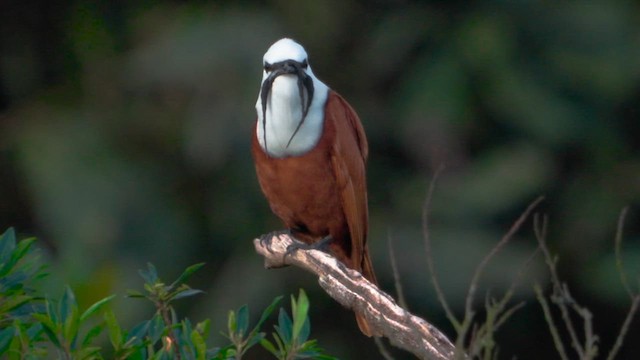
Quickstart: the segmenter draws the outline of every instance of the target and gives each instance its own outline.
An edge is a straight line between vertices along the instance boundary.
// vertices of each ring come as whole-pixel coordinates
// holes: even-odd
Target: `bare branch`
[[[388,338],[392,344],[412,353],[421,359],[452,359],[455,352],[454,346],[441,331],[423,319],[412,314],[399,306],[390,296],[383,292],[356,271],[347,268],[332,256],[318,250],[297,249],[285,257],[288,248],[296,241],[286,234],[274,235],[271,240],[263,241],[259,239],[254,239],[254,247],[259,254],[265,257],[265,266],[269,268],[293,265],[302,268],[319,276],[319,284],[331,297],[347,308],[352,309],[366,318],[374,333],[378,333]]]

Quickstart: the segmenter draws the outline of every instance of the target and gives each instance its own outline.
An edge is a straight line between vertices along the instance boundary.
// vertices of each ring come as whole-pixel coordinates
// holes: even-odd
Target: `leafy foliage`
[[[310,324],[308,316],[309,304],[308,298],[301,288],[297,301],[292,295],[291,302],[293,321],[283,309],[281,309],[278,318],[278,325],[275,327],[276,331],[272,334],[274,343],[265,338],[261,339],[261,345],[279,359],[285,360],[296,359],[305,359],[309,358],[330,360],[334,357],[323,355],[323,350],[317,346],[317,340],[308,340],[310,333]]]
[[[33,238],[17,242],[14,229],[9,229],[0,238],[0,357],[10,359],[36,359],[54,356],[61,359],[197,359],[240,359],[251,348],[259,343],[278,359],[333,359],[322,351],[314,340],[308,340],[310,333],[310,324],[308,316],[309,301],[302,289],[297,300],[292,297],[293,322],[282,308],[274,337],[279,351],[266,338],[262,328],[283,297],[277,297],[263,312],[258,322],[249,330],[249,308],[245,305],[229,313],[227,337],[231,343],[221,347],[213,347],[206,344],[210,331],[210,319],[193,324],[188,318],[180,319],[173,306],[174,301],[200,294],[201,290],[191,288],[187,283],[192,274],[204,266],[202,262],[189,267],[174,281],[168,285],[161,280],[154,265],[148,264],[147,269],[139,272],[144,281],[143,291],[130,290],[127,297],[147,300],[155,306],[156,312],[150,319],[142,321],[130,329],[123,328],[109,304],[117,295],[109,295],[83,310],[78,305],[74,291],[68,285],[59,299],[39,296],[32,283],[46,275],[32,248]]]

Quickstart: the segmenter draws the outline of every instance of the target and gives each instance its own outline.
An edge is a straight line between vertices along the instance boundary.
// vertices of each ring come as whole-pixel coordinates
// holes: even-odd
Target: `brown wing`
[[[368,150],[366,139],[362,126],[356,113],[342,97],[331,90],[325,110],[326,120],[333,121],[335,129],[336,138],[331,153],[332,164],[338,188],[341,193],[341,201],[349,229],[351,241],[351,251],[350,258],[353,266],[357,271],[362,271],[362,262],[367,234],[368,216],[365,168],[365,163]]]
[[[350,258],[352,267],[361,272],[364,277],[377,285],[377,282],[369,256],[366,243],[368,231],[368,211],[365,166],[368,154],[368,146],[365,133],[359,118],[353,108],[339,95],[331,90],[325,110],[325,120],[334,121],[336,137],[332,151],[332,162],[338,188],[341,192],[342,203],[349,229],[351,242],[351,251]],[[368,336],[376,335],[366,319],[360,314],[356,313],[356,319],[362,332]]]

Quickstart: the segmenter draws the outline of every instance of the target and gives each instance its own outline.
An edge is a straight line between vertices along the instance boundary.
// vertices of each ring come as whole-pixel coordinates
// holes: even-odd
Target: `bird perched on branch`
[[[328,251],[349,268],[356,270],[373,283],[377,283],[367,247],[368,215],[365,165],[368,153],[368,145],[364,130],[357,114],[344,98],[315,77],[309,63],[307,53],[301,45],[290,39],[284,38],[274,43],[264,55],[262,84],[256,105],[257,120],[252,137],[252,148],[258,180],[272,210],[284,223],[291,235],[308,245],[327,244]],[[360,329],[367,336],[375,335],[364,317],[356,312],[356,318]]]

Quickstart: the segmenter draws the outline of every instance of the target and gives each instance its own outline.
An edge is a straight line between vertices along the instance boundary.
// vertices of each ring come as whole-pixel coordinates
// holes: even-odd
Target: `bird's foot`
[[[260,241],[261,246],[265,247],[269,252],[274,253],[271,249],[271,245],[273,238],[284,234],[291,235],[291,230],[289,229],[286,229],[282,230],[278,230],[270,232],[266,234],[261,235],[259,239]]]
[[[286,251],[283,257],[283,259],[295,251],[300,249],[307,250],[319,250],[324,252],[328,252],[328,247],[330,243],[331,243],[333,239],[331,235],[327,235],[320,240],[311,244],[308,244],[297,241],[288,246]]]

